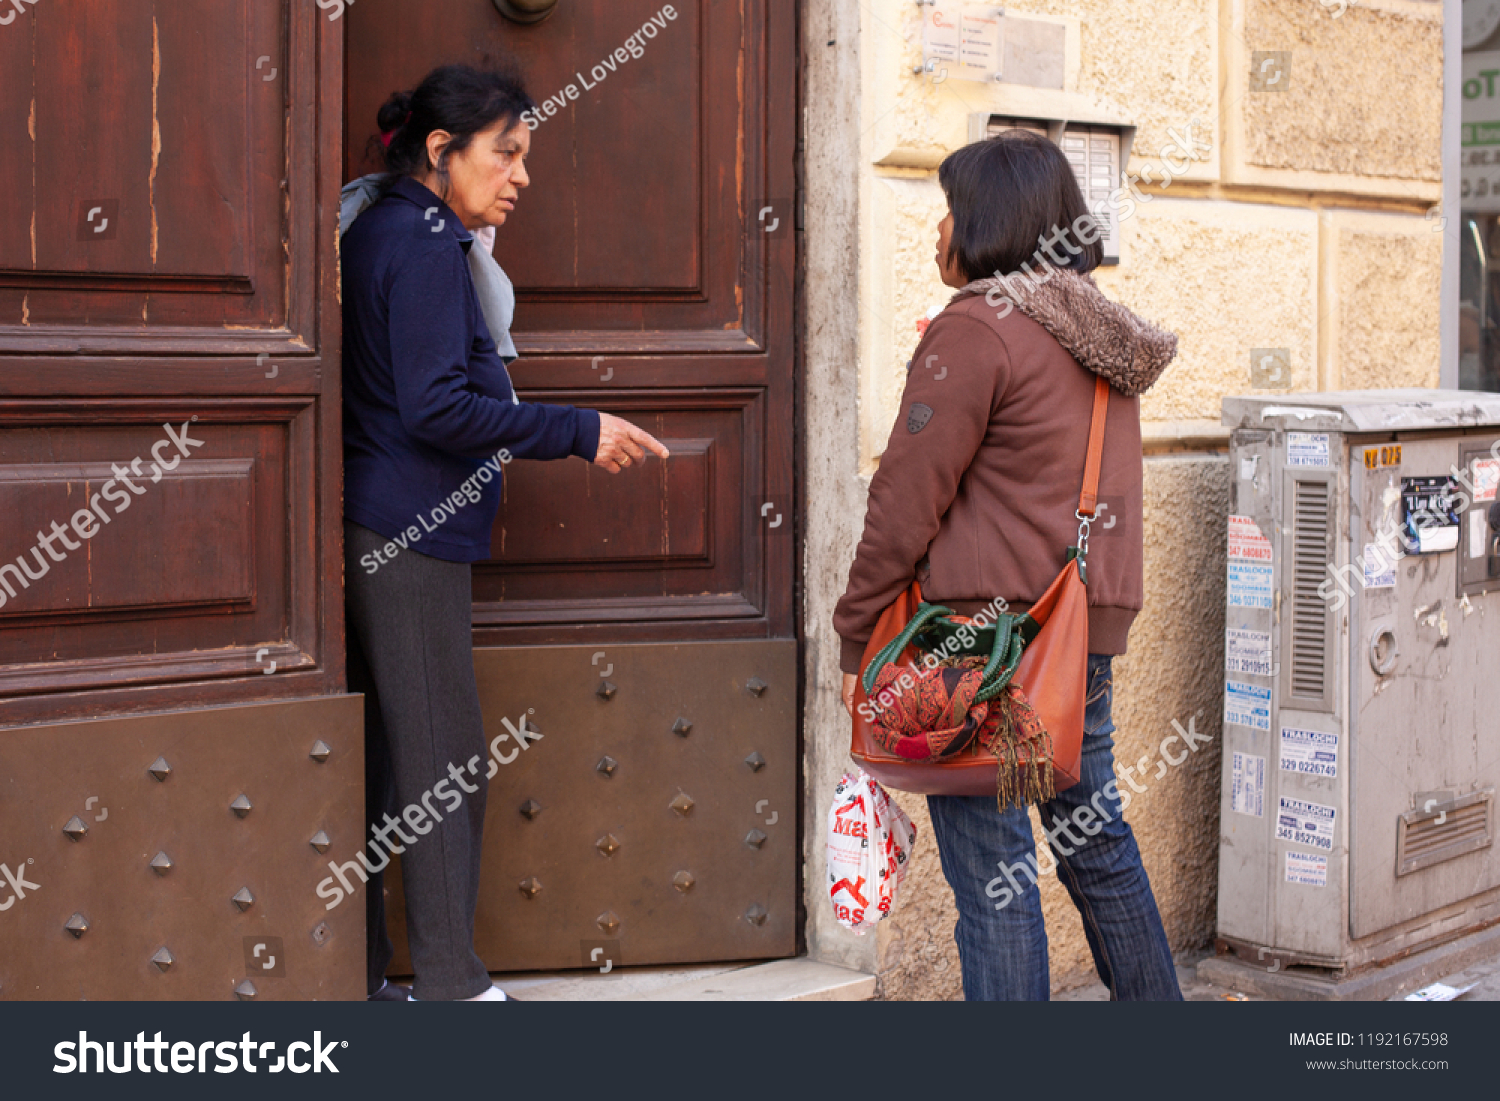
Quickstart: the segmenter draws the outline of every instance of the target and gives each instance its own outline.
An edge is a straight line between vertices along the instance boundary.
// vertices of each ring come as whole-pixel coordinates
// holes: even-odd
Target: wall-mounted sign
[[[991,82],[1000,78],[1002,49],[1002,9],[994,5],[966,4],[940,1],[926,8],[923,25],[923,64],[928,73],[945,72],[947,77],[968,80]]]
[[[1500,87],[1500,51],[1463,54],[1460,197],[1462,210],[1482,213],[1500,213]]]

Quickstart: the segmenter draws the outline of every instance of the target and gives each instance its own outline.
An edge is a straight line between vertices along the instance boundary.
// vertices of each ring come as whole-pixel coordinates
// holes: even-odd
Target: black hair
[[[505,119],[507,130],[523,121],[523,115],[537,107],[525,88],[522,76],[512,63],[502,62],[482,69],[456,63],[433,69],[412,92],[395,92],[378,111],[377,122],[381,133],[392,137],[384,152],[385,168],[390,175],[387,185],[400,176],[418,176],[435,169],[445,193],[448,185],[447,157],[468,148],[476,134]],[[426,146],[428,136],[437,129],[454,135],[436,164],[431,163]]]
[[[1087,207],[1071,167],[1061,148],[1049,139],[1027,131],[1015,130],[958,149],[943,160],[937,175],[954,217],[947,260],[954,262],[969,281],[1018,272],[1024,263],[1035,269],[1039,255],[1039,238],[1051,238],[1057,229],[1065,232],[1051,244],[1052,252],[1065,256],[1067,262],[1060,265],[1042,255],[1045,263],[1087,273],[1098,267],[1104,260],[1098,222]],[[1072,229],[1081,217],[1082,232]]]

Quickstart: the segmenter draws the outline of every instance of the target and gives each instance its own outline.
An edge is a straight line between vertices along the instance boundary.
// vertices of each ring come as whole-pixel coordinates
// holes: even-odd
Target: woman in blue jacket
[[[605,412],[518,401],[496,342],[509,336],[490,332],[467,260],[478,230],[503,224],[529,181],[525,165],[531,135],[521,116],[535,106],[517,75],[448,65],[431,72],[413,92],[393,95],[379,113],[389,175],[342,238],[344,360],[345,567],[350,687],[366,694],[367,817],[375,838],[358,858],[368,872],[368,987],[371,998],[406,998],[383,977],[393,951],[385,926],[381,871],[392,853],[401,853],[409,940],[418,1000],[505,1000],[472,948],[489,762],[472,660],[471,563],[488,558],[505,465],[513,458],[549,460],[576,456],[614,473],[668,451],[646,432]],[[406,808],[426,808],[414,825],[402,825]]]

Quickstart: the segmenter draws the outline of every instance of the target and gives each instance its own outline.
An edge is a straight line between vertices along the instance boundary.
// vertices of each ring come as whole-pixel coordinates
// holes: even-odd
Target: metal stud
[[[529,899],[533,898],[539,893],[542,888],[542,884],[536,877],[532,876],[522,880],[519,884],[520,891]]]
[[[620,920],[613,911],[607,911],[600,915],[596,921],[599,928],[609,936],[613,936],[620,926]]]
[[[754,772],[759,772],[766,766],[766,760],[757,750],[744,759],[744,763]]]
[[[159,782],[164,782],[173,771],[170,765],[166,761],[164,757],[159,756],[153,764],[148,768],[148,772]]]
[[[596,766],[596,771],[601,772],[606,778],[611,777],[618,766],[618,763],[613,758],[606,755],[602,757]]]
[[[65,925],[65,929],[73,935],[75,939],[79,938],[87,932],[90,927],[88,921],[81,913],[75,912],[70,918]]]
[[[254,903],[255,899],[251,892],[246,888],[241,888],[232,898],[232,900],[241,912],[248,910]]]
[[[170,872],[174,865],[172,861],[164,851],[159,851],[156,855],[150,862],[150,866],[158,876],[163,876]]]
[[[532,799],[528,799],[520,808],[520,813],[529,820],[534,820],[543,809],[541,805]]]
[[[618,690],[618,686],[607,680],[601,682],[596,691],[596,695],[600,698],[606,701],[611,700]]]
[[[152,956],[152,961],[162,972],[166,972],[176,963],[174,958],[167,948],[163,946]]]
[[[680,717],[673,724],[672,731],[681,737],[687,737],[693,728],[693,724],[684,718]]]
[[[311,937],[315,944],[320,947],[331,937],[332,931],[329,925],[325,922],[320,922],[312,931]]]
[[[522,721],[522,729],[526,732],[533,735],[541,736],[541,730],[529,718]]]
[[[246,795],[242,793],[230,804],[230,809],[234,812],[236,816],[242,819],[246,817],[253,808]]]
[[[763,925],[768,915],[767,910],[758,904],[754,904],[747,911],[745,915],[746,920],[757,926]]]
[[[600,853],[606,857],[610,857],[621,847],[621,843],[611,834],[606,834],[596,842],[596,848]]]
[[[320,830],[310,839],[309,843],[315,850],[321,854],[327,851],[331,844],[331,840],[325,831]]]
[[[767,838],[767,834],[758,829],[753,829],[746,835],[745,842],[748,846],[758,849],[762,847]]]
[[[689,815],[695,806],[695,802],[689,796],[684,793],[679,793],[670,804],[671,808],[679,814],[685,817]]]
[[[331,753],[331,749],[324,740],[318,739],[310,751],[309,756],[320,764],[326,762]]]
[[[757,697],[761,696],[768,687],[767,683],[757,677],[752,677],[746,684],[747,690]]]
[[[253,983],[247,979],[237,986],[234,991],[237,998],[242,1001],[254,1000],[258,993]]]
[[[689,872],[684,870],[677,873],[673,878],[673,884],[675,888],[681,892],[685,893],[691,889],[695,882],[695,877]]]
[[[89,832],[86,825],[78,816],[74,816],[63,826],[63,831],[74,843],[80,840]]]

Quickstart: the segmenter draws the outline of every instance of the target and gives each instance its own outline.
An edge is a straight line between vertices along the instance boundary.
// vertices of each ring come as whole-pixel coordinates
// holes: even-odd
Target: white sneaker
[[[465,1000],[468,1001],[507,1001],[512,1000],[499,988],[493,985],[480,994]]]

